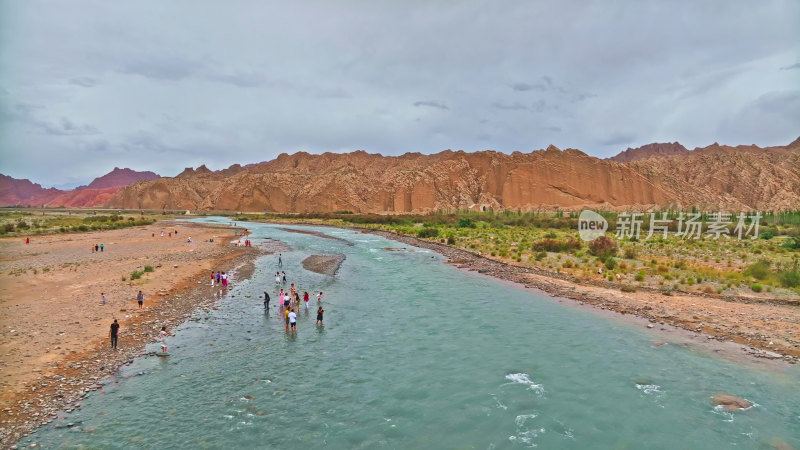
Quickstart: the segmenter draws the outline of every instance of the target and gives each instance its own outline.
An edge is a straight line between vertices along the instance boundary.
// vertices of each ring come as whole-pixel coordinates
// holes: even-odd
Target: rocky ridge
[[[232,166],[224,171],[213,172],[203,166],[195,170],[188,168],[177,177],[141,182],[124,187],[107,203],[108,207],[131,209],[221,210],[290,213],[349,211],[363,213],[420,213],[444,210],[500,210],[529,211],[562,209],[645,210],[664,207],[685,208],[692,206],[730,211],[800,209],[800,140],[786,146],[761,148],[754,146],[729,147],[717,145],[682,152],[680,144],[656,144],[650,153],[667,156],[637,158],[647,152],[629,151],[631,162],[625,163],[595,158],[575,149],[561,150],[553,146],[535,152],[506,154],[492,151],[470,153],[450,150],[430,155],[410,152],[400,156],[385,156],[359,151],[342,154],[326,153],[317,156],[306,153],[282,154],[273,161],[248,167]]]

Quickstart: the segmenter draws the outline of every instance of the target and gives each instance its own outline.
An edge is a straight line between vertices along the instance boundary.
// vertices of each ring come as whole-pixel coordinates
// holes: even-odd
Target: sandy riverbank
[[[211,270],[233,271],[232,284],[252,274],[252,261],[266,250],[258,247],[235,247],[229,243],[235,237],[234,229],[168,221],[149,226],[98,232],[36,236],[27,245],[21,237],[0,240],[0,345],[0,441],[1,446],[11,445],[35,427],[51,420],[59,410],[75,408],[85,393],[100,388],[97,382],[142,353],[146,344],[154,342],[162,324],[171,328],[184,320],[196,307],[210,307],[217,298],[217,288],[210,287]],[[121,324],[117,351],[109,349],[109,324],[116,318]],[[146,265],[154,269],[137,280],[130,280],[132,271],[143,271]],[[135,298],[140,289],[144,294],[144,309],[140,311]],[[104,243],[104,252],[92,253],[89,246]],[[101,292],[106,294],[106,304],[101,303]]]
[[[593,285],[589,280],[572,280],[531,268],[513,265],[480,256],[465,250],[408,236],[380,230],[360,229],[363,233],[371,233],[411,245],[432,250],[448,258],[449,262],[458,267],[541,291],[552,296],[573,300],[599,309],[634,315],[646,320],[649,328],[674,328],[684,330],[683,337],[741,344],[735,347],[717,346],[721,349],[742,353],[759,358],[776,359],[795,364],[800,363],[800,308],[793,304],[778,302],[747,302],[715,297],[680,293],[667,296],[660,293],[647,291],[633,292],[623,292],[616,288]]]

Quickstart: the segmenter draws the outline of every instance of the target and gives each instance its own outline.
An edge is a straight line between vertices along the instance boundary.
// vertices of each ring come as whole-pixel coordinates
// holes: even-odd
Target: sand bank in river
[[[340,255],[312,255],[304,259],[302,262],[303,267],[307,270],[326,275],[334,275],[338,270],[341,264],[345,259],[345,255],[338,254]]]

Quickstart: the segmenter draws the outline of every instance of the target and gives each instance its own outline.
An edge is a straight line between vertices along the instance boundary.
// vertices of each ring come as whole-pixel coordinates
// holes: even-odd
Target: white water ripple
[[[523,384],[528,386],[528,389],[540,396],[544,394],[544,390],[543,385],[535,383],[530,377],[530,375],[526,373],[513,373],[505,376],[505,378],[513,383]]]

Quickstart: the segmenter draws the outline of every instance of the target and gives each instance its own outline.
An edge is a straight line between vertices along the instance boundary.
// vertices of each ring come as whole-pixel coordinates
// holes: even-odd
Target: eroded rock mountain
[[[411,153],[393,157],[357,151],[352,153],[311,155],[307,153],[283,154],[273,161],[245,167],[237,165],[216,173],[203,166],[197,169],[188,168],[176,177],[143,181],[120,189],[106,204],[110,207],[132,209],[159,209],[294,212],[417,212],[464,209],[523,210],[579,209],[585,207],[617,210],[696,206],[708,210],[719,209],[728,211],[800,209],[800,139],[786,146],[761,148],[754,146],[729,147],[716,144],[690,151],[677,144],[654,144],[637,149],[628,149],[613,159],[602,160],[573,149],[561,150],[553,146],[529,153],[515,153],[446,151],[431,155]]]

